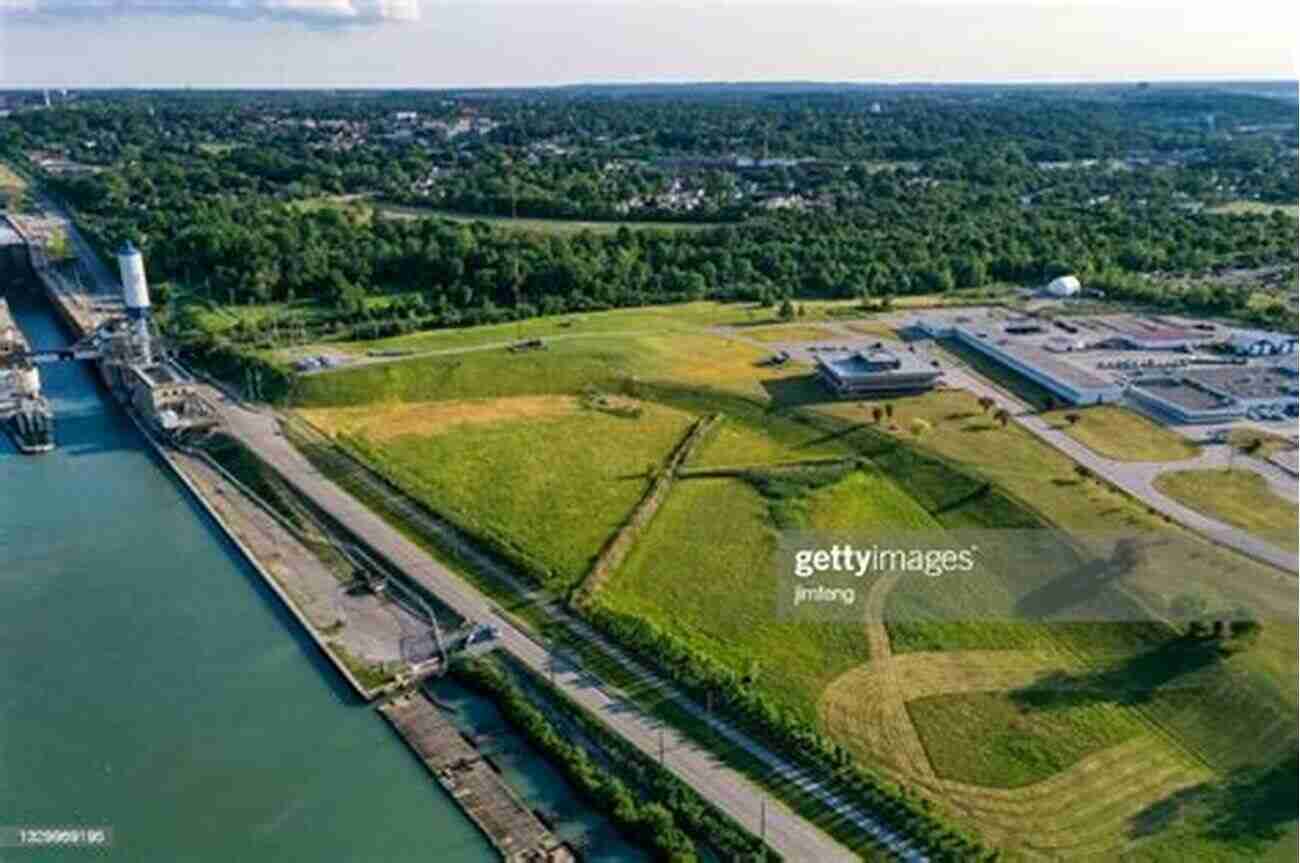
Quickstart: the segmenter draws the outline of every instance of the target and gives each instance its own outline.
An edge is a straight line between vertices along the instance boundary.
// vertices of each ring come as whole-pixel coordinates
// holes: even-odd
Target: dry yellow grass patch
[[[808,342],[834,339],[836,335],[833,331],[821,327],[798,325],[790,325],[743,329],[737,331],[749,338],[772,343],[785,343]]]
[[[885,340],[897,341],[901,338],[896,328],[880,321],[851,321],[844,324],[846,328],[855,332],[870,336],[875,336]]]
[[[1053,670],[1079,670],[1079,662],[1068,653],[1047,650],[931,652],[890,655],[887,643],[878,649],[883,657],[843,674],[827,688],[818,707],[823,723],[832,736],[897,780],[907,784],[974,827],[991,843],[1012,852],[1014,860],[1076,860],[1108,855],[1123,845],[1132,816],[1180,789],[1205,781],[1212,774],[1153,732],[1092,754],[1045,780],[1014,788],[983,787],[937,776],[905,705],[911,700],[939,694],[1009,690],[1031,685]]]
[[[672,381],[742,392],[748,395],[767,396],[761,381],[809,376],[809,367],[791,362],[781,367],[762,366],[758,363],[771,354],[751,345],[717,336],[691,334],[643,337],[639,342],[659,355],[645,377],[667,379]]]
[[[431,402],[402,402],[341,408],[302,409],[298,412],[316,427],[330,434],[363,434],[375,443],[407,435],[426,435],[448,427],[476,424],[491,424],[517,420],[555,418],[574,414],[579,408],[577,400],[570,396],[542,395],[475,400],[458,400]]]

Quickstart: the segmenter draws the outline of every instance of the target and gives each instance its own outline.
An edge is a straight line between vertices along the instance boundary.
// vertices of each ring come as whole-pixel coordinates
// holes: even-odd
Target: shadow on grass
[[[768,396],[773,410],[779,411],[811,405],[833,403],[840,400],[825,387],[814,374],[789,378],[772,378],[760,382]]]
[[[1055,672],[1046,675],[1029,686],[1010,691],[1011,700],[1026,710],[1052,710],[1087,703],[1106,703],[1129,706],[1143,704],[1153,700],[1161,688],[1219,664],[1227,654],[1216,640],[1182,637],[1169,640],[1148,651],[1130,657],[1117,665],[1104,669],[1079,673]],[[1062,691],[1071,693],[1072,697],[1062,699]]]
[[[1253,856],[1265,852],[1267,846],[1280,840],[1293,828],[1300,803],[1297,787],[1298,762],[1293,739],[1290,743],[1291,753],[1273,765],[1238,768],[1229,772],[1221,779],[1178,791],[1144,808],[1130,819],[1128,833],[1131,839],[1149,838],[1180,824],[1186,824],[1205,839],[1234,844]]]

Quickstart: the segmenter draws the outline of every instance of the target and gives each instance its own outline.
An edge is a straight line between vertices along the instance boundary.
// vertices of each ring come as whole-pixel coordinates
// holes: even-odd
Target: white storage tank
[[[1046,287],[1046,292],[1054,296],[1061,297],[1070,297],[1079,294],[1081,290],[1081,284],[1078,278],[1072,275],[1065,275],[1052,280]]]
[[[142,254],[129,240],[118,250],[117,255],[127,316],[133,320],[149,317],[150,301]]]

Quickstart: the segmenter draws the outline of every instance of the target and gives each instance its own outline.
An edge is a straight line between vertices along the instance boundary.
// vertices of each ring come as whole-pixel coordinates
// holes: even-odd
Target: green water
[[[247,861],[436,861],[440,863],[487,863],[498,856],[376,713],[359,703],[253,573],[149,453],[129,421],[106,401],[85,367],[63,365],[43,369],[46,391],[56,412],[59,449],[49,456],[22,456],[0,435],[0,825],[109,825],[115,833],[110,853],[0,848],[0,860]],[[48,310],[17,290],[8,292],[15,314],[33,345],[44,346],[64,342]]]

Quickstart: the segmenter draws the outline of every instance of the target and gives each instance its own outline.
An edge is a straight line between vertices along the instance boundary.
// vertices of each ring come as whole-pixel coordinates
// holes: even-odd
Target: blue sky
[[[1210,2],[1162,0],[1013,0],[997,3],[968,0],[807,0],[672,0],[251,0],[0,0],[0,86],[396,86],[425,87],[626,81],[774,80],[1079,80],[1294,77],[1297,32],[1292,4],[1249,0]]]

